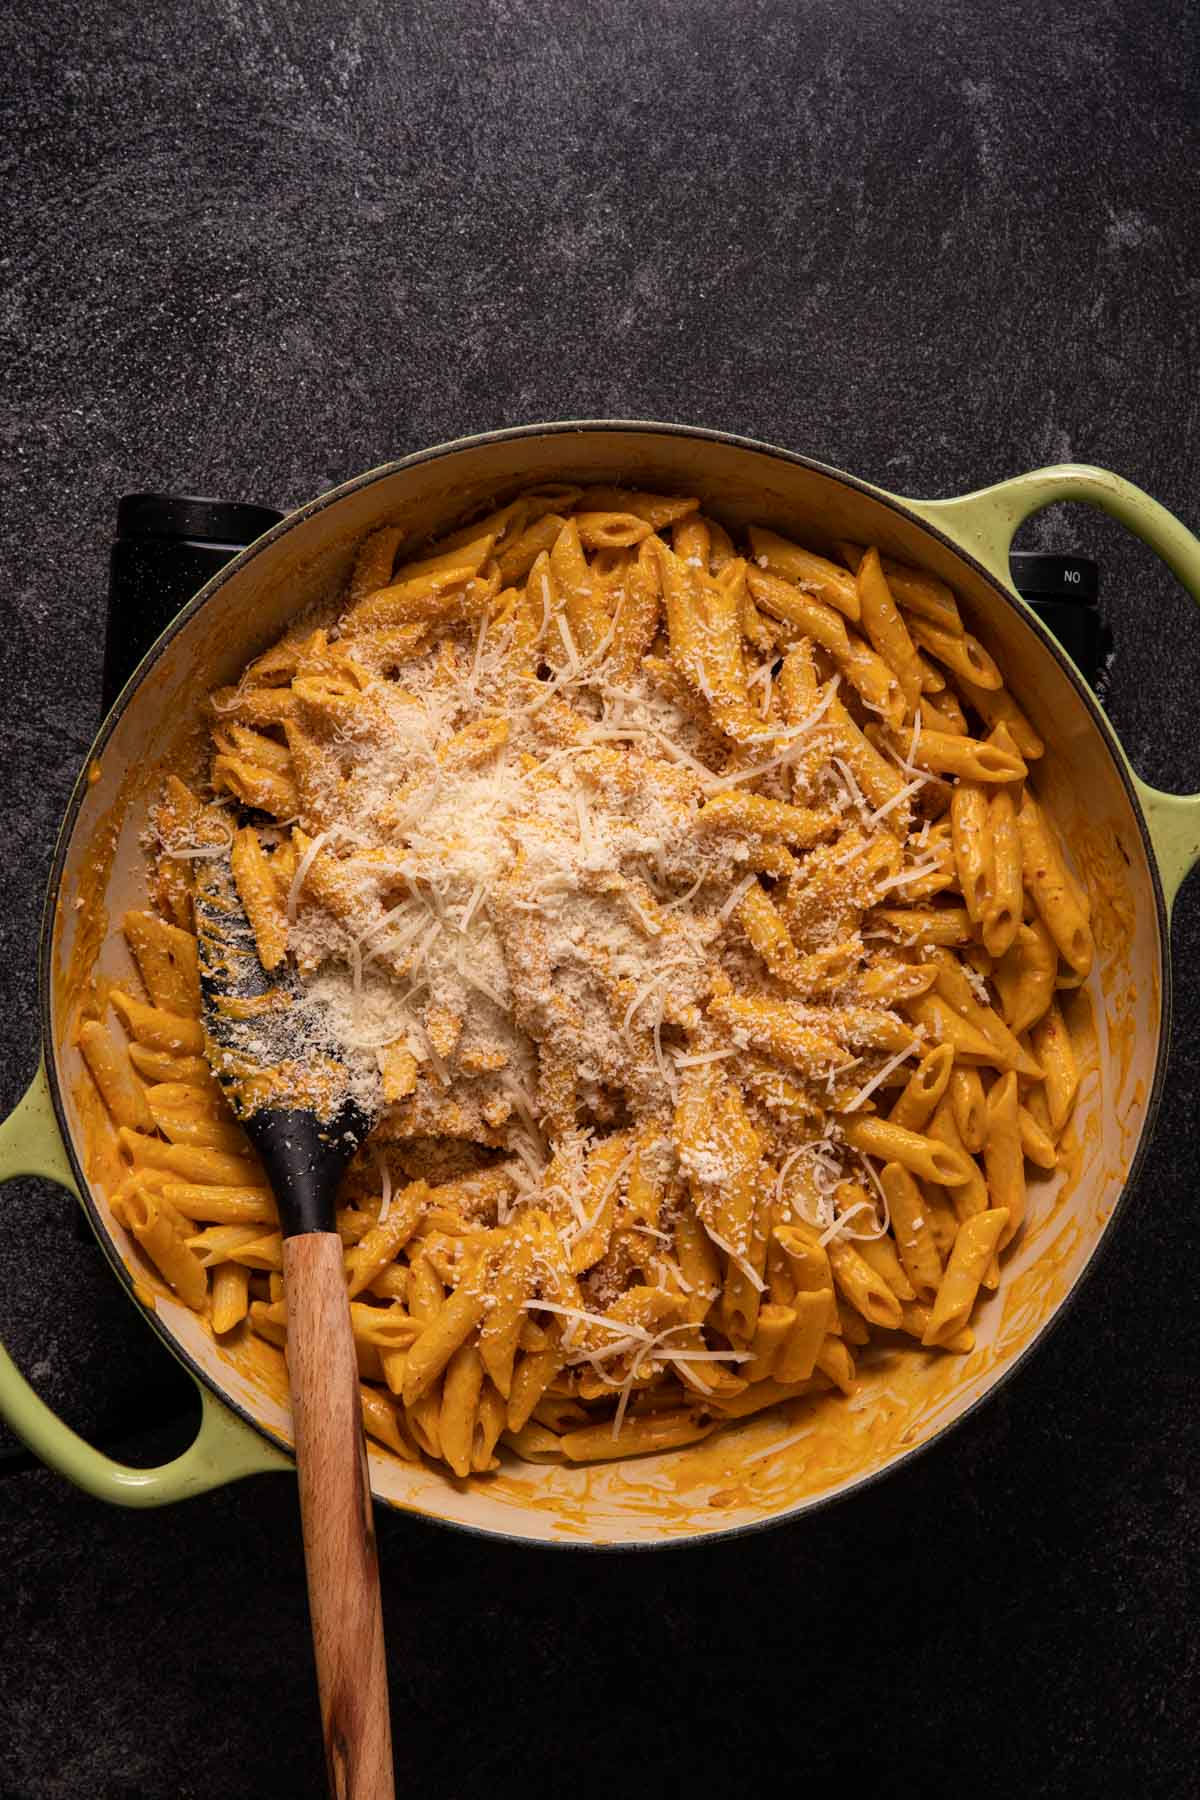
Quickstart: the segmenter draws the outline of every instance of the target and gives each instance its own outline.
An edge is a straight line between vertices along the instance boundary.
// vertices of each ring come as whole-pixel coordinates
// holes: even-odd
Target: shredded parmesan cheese
[[[382,1226],[386,1221],[391,1207],[393,1188],[391,1173],[386,1157],[380,1150],[376,1149],[373,1154],[375,1163],[380,1175],[382,1191],[381,1201],[377,1223]]]
[[[302,856],[290,885],[286,903],[286,913],[289,924],[295,924],[298,901],[311,868],[317,857],[327,844],[338,836],[338,828],[329,828],[314,838]]]
[[[796,633],[811,704],[787,722],[797,662],[739,633],[732,593],[709,568],[701,527],[669,528],[595,561],[570,523],[563,581],[544,571],[576,489],[521,496],[450,540],[462,567],[434,547],[397,571],[392,530],[368,548],[340,617],[301,623],[215,702],[213,801],[180,793],[155,816],[155,875],[168,913],[184,917],[183,872],[198,891],[222,870],[251,797],[260,854],[238,866],[258,943],[284,941],[281,1006],[246,1025],[250,1064],[343,1069],[358,1107],[377,1122],[347,1180],[387,1224],[399,1179],[457,1191],[418,1232],[450,1289],[473,1269],[488,1283],[513,1251],[522,1274],[528,1355],[549,1344],[563,1372],[555,1396],[594,1405],[619,1442],[644,1418],[682,1407],[705,1426],[754,1350],[678,1261],[699,1224],[722,1258],[703,1252],[725,1289],[767,1292],[748,1229],[711,1226],[735,1181],[782,1220],[811,1225],[822,1244],[871,1240],[891,1229],[878,1172],[848,1125],[930,1040],[920,1029],[902,1051],[907,1002],[881,1000],[922,967],[921,936],[898,909],[958,886],[943,815],[954,781],[919,768],[922,708],[907,729],[857,691],[818,646]],[[760,565],[823,598],[843,577],[779,539]],[[848,717],[904,776],[884,801],[842,729]],[[981,1005],[992,998],[966,953],[957,960]],[[797,1432],[747,1459],[773,1457],[806,1435]]]
[[[716,921],[723,924],[736,908],[745,894],[757,882],[757,876],[754,872],[745,877],[737,884],[716,914]]]
[[[766,1285],[745,1256],[730,1242],[714,1230],[707,1222],[702,1220],[703,1227],[710,1240],[728,1256],[744,1275],[755,1291],[761,1293],[765,1291]]]
[[[842,1112],[847,1113],[859,1110],[865,1102],[909,1056],[920,1053],[922,1047],[918,1040],[897,1053],[847,1101],[841,1107]]]

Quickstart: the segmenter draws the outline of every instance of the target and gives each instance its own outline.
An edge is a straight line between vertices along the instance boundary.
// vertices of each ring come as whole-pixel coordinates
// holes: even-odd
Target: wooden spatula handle
[[[378,1564],[354,1351],[340,1237],[334,1232],[309,1232],[284,1240],[283,1264],[288,1313],[287,1352],[311,1618],[330,1791],[339,1800],[393,1800],[394,1780]]]

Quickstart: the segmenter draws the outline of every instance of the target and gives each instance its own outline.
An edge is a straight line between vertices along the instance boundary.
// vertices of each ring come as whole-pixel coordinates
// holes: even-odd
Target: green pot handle
[[[1080,464],[1060,464],[1032,471],[963,496],[931,501],[904,501],[905,505],[955,541],[1012,592],[1008,556],[1013,536],[1023,522],[1046,507],[1062,501],[1082,501],[1108,513],[1130,529],[1158,554],[1196,601],[1200,604],[1200,541],[1162,505],[1132,483],[1103,468]],[[1168,906],[1172,905],[1184,878],[1200,858],[1200,795],[1170,795],[1150,786],[1132,775],[1150,833]]]
[[[159,1467],[144,1469],[123,1465],[86,1443],[58,1417],[29,1384],[0,1345],[0,1416],[43,1462],[98,1499],[130,1507],[151,1507],[181,1500],[251,1474],[293,1468],[291,1461],[257,1434],[200,1383],[201,1423],[193,1443],[177,1458]],[[20,1176],[43,1176],[80,1196],[61,1141],[44,1067],[41,1063],[26,1094],[0,1128],[0,1182]]]

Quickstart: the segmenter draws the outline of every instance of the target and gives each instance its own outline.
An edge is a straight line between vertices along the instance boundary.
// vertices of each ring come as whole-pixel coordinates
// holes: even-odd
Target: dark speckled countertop
[[[1016,0],[449,0],[402,4],[253,0],[12,0],[0,19],[0,454],[3,458],[3,831],[0,871],[0,1104],[12,1106],[33,1070],[37,915],[58,818],[98,718],[108,548],[116,496],[145,486],[294,503],[369,465],[466,432],[541,418],[616,415],[702,422],[795,447],[906,493],[941,495],[1062,457],[1111,465],[1200,527],[1199,9],[1193,0]],[[1176,909],[1177,1042],[1156,1138],[1137,1193],[1081,1301],[1030,1365],[950,1440],[888,1482],[813,1520],[731,1545],[628,1561],[511,1550],[380,1517],[401,1790],[451,1797],[562,1788],[586,1796],[767,1792],[1177,1797],[1194,1794],[1198,1701],[1189,1587],[1197,1556],[1195,1274],[1200,914],[1193,888]],[[215,1800],[320,1794],[319,1749],[292,1483],[266,1477],[157,1514],[109,1512],[7,1449],[0,1471],[0,1794],[7,1800]],[[154,1460],[179,1427],[127,1429],[179,1406],[179,1380],[52,1188],[21,1182],[0,1200],[0,1332],[37,1387],[80,1429],[132,1459]],[[1107,704],[1140,773],[1175,790],[1200,787],[1200,619],[1146,551],[1092,514],[1047,514],[1022,541],[1096,554],[1118,650]]]

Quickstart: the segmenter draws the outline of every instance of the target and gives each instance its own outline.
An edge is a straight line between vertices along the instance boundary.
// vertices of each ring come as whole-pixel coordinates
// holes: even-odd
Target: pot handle
[[[254,1473],[292,1469],[291,1461],[252,1430],[200,1383],[201,1421],[195,1440],[181,1455],[157,1469],[125,1466],[85,1442],[37,1395],[0,1344],[0,1416],[44,1463],[96,1498],[128,1507],[148,1507],[172,1503]],[[42,1062],[21,1102],[0,1126],[0,1182],[24,1175],[47,1177],[80,1198],[61,1140]]]
[[[1200,604],[1200,541],[1162,505],[1132,483],[1103,468],[1081,464],[1059,464],[1029,472],[966,495],[931,501],[904,501],[905,505],[958,543],[1012,592],[1008,556],[1013,536],[1023,522],[1046,507],[1062,501],[1081,501],[1103,510],[1125,525],[1157,553],[1196,601]],[[1185,877],[1200,858],[1200,795],[1173,795],[1154,788],[1133,776],[1152,842],[1169,909]]]

